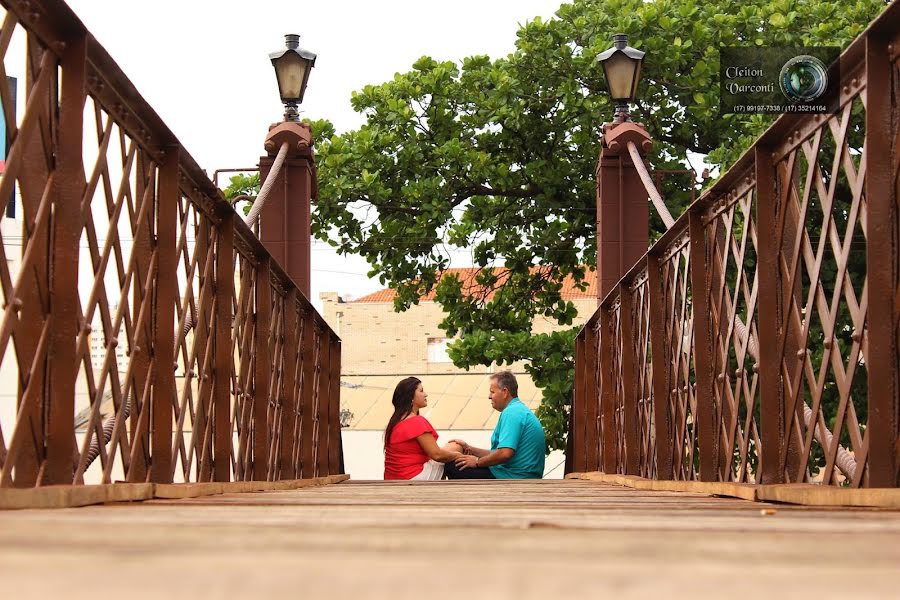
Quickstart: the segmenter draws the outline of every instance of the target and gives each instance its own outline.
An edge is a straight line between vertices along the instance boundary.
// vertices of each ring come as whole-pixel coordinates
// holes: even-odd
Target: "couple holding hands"
[[[539,421],[518,397],[518,385],[515,377],[509,370],[493,374],[490,378],[489,397],[492,407],[501,414],[491,437],[491,449],[472,447],[463,440],[454,439],[442,447],[437,444],[438,435],[427,419],[419,414],[419,410],[427,406],[427,395],[420,380],[414,377],[405,378],[396,386],[392,400],[394,412],[385,430],[385,480],[498,479],[539,479],[543,476],[545,456],[545,434]]]

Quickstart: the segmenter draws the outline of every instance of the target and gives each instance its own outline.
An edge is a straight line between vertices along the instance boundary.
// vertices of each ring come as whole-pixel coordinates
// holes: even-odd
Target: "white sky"
[[[549,19],[564,0],[382,0],[374,3],[357,0],[325,0],[313,3],[278,0],[239,1],[235,0],[67,0],[71,7],[119,65],[202,168],[211,175],[215,169],[256,166],[269,124],[281,120],[283,111],[268,53],[282,48],[284,33],[299,33],[301,46],[319,55],[301,109],[304,117],[330,119],[340,132],[360,127],[364,119],[350,108],[350,92],[391,79],[395,73],[408,71],[415,60],[424,54],[440,60],[458,60],[474,54],[487,54],[496,59],[513,51],[518,27],[536,16]],[[376,281],[366,279],[367,263],[358,257],[338,257],[326,244],[315,242],[312,255],[312,302],[320,308],[319,291],[336,291],[345,296],[358,297],[383,287]],[[453,258],[465,266],[466,255]]]

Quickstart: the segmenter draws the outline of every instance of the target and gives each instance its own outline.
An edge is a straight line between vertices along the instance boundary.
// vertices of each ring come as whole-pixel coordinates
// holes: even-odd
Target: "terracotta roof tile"
[[[575,288],[571,277],[567,277],[562,287],[561,294],[564,299],[569,300],[592,298],[597,298],[597,282],[596,271],[588,270],[585,274],[585,279],[588,287],[583,291]],[[457,275],[463,285],[463,290],[472,293],[477,292],[478,286],[474,280],[480,269],[476,268],[453,268],[445,271],[442,276]],[[356,303],[369,303],[392,302],[396,295],[394,289],[386,288],[352,301]],[[433,291],[421,298],[422,302],[434,301],[435,293]]]

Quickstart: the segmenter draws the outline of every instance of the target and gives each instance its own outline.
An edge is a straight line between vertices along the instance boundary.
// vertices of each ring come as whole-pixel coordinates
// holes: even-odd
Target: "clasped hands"
[[[461,470],[474,468],[478,468],[479,457],[478,457],[471,453],[472,449],[464,440],[455,439],[450,441],[453,443],[457,443],[462,449],[462,454],[455,459],[454,460],[455,465]]]

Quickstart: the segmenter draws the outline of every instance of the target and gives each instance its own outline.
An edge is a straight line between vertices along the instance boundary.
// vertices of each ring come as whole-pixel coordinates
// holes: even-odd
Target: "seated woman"
[[[414,377],[408,377],[400,382],[395,389],[392,400],[394,412],[387,425],[384,439],[385,463],[384,480],[439,480],[443,478],[444,464],[453,460],[462,454],[460,445],[452,442],[441,448],[437,444],[438,435],[427,419],[419,415],[419,410],[427,405],[427,397],[420,380]]]

